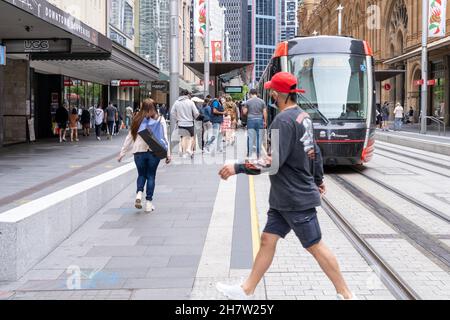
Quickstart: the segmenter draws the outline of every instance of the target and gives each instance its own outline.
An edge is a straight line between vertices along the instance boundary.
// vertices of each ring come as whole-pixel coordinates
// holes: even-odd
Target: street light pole
[[[422,26],[422,80],[423,82],[421,88],[421,127],[420,134],[427,134],[427,117],[428,93],[428,54],[427,50],[428,30],[428,0],[422,0],[422,19],[423,17]]]
[[[209,0],[205,0],[206,20],[205,41],[205,48],[204,69],[204,99],[209,93],[210,70],[210,9],[210,2]]]
[[[338,35],[341,36],[342,34],[342,12],[344,8],[341,3],[336,10],[339,12],[338,15]]]
[[[178,98],[179,94],[179,48],[178,15],[179,13],[178,0],[170,0],[170,107],[172,107]]]

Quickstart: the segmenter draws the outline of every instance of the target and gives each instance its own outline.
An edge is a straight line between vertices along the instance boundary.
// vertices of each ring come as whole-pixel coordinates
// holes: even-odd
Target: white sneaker
[[[142,200],[143,192],[139,191],[137,194],[135,202],[135,206],[137,209],[141,209],[143,208],[142,204]]]
[[[254,298],[254,295],[247,295],[239,284],[233,285],[228,285],[220,282],[216,284],[216,289],[230,300],[250,300]]]
[[[352,298],[348,299],[344,299],[346,298],[341,294],[337,294],[337,300],[359,300],[357,296],[352,292],[351,291]]]
[[[150,213],[154,211],[155,209],[155,208],[152,203],[152,201],[147,201],[146,204],[145,212],[148,213]]]

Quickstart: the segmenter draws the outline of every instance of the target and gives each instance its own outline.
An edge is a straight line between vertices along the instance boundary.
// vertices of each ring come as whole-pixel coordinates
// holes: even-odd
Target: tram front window
[[[304,99],[299,99],[299,103],[306,111],[310,112],[314,120],[319,120],[325,118],[331,121],[335,121],[340,120],[347,121],[351,120],[360,121],[367,119],[369,94],[368,85],[369,78],[368,77],[369,70],[367,58],[362,56],[343,54],[317,54],[313,55],[298,55],[289,57],[289,72],[293,73],[299,80],[299,87],[307,91],[304,95]],[[311,108],[311,104],[319,110],[315,112]],[[305,101],[312,102],[310,104]]]

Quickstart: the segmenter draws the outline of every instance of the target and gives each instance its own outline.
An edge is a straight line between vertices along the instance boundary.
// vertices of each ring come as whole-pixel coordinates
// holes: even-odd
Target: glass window
[[[366,57],[346,54],[319,54],[315,55],[300,55],[289,57],[289,70],[298,77],[301,88],[307,92],[304,95],[312,104],[317,106],[320,112],[324,116],[330,120],[363,120],[367,119],[367,111],[369,98],[368,77],[368,67]],[[314,119],[319,120],[321,117],[319,113],[311,110]],[[303,99],[300,103],[306,109],[310,109]]]

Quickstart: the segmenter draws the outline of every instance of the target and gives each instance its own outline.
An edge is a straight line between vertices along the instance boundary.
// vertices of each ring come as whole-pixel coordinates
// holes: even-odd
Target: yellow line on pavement
[[[253,176],[249,176],[249,192],[250,198],[251,220],[252,237],[253,253],[253,260],[255,260],[258,252],[260,248],[260,233],[258,213],[257,209],[256,200],[255,186],[254,182],[254,178]]]

